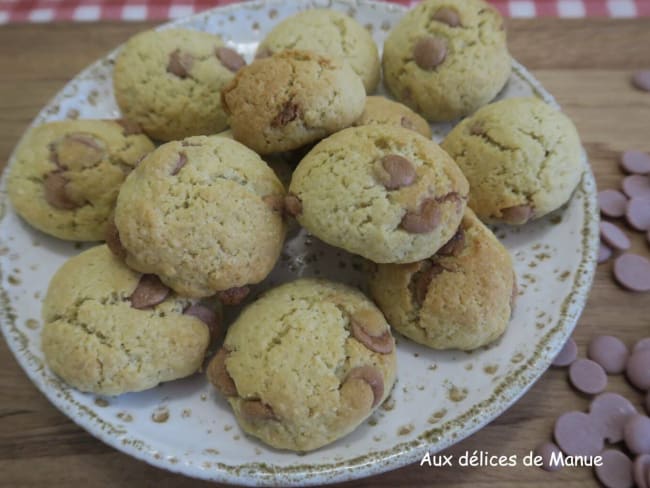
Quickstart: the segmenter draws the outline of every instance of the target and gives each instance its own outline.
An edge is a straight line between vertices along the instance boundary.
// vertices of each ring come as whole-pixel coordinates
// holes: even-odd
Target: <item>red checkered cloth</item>
[[[217,6],[235,3],[241,0],[0,0],[0,23],[72,21],[87,22],[110,20],[130,21],[153,20],[157,21],[181,17]],[[650,16],[650,0],[490,0],[506,17],[537,17],[541,16],[571,18],[580,17],[633,17]],[[406,5],[416,4],[418,0],[383,0]]]

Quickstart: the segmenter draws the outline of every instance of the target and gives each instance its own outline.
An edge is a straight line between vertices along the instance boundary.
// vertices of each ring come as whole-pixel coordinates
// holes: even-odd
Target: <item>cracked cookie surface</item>
[[[401,127],[412,130],[430,139],[432,136],[431,128],[428,122],[419,115],[406,106],[400,103],[381,96],[369,96],[366,100],[364,111],[362,115],[354,124],[354,126],[375,125],[388,125],[397,127]]]
[[[311,52],[287,50],[263,59],[259,59],[240,71],[237,75],[222,91],[223,108],[229,113],[232,132],[234,138],[261,154],[293,150],[322,138],[351,125],[362,114],[365,103],[365,91],[361,80],[347,63]]]
[[[43,306],[42,315],[43,319],[42,346],[46,362],[53,371],[70,385],[82,391],[110,395],[149,389],[161,383],[194,374],[201,365],[210,340],[210,329],[204,322],[190,313],[185,313],[192,304],[191,300],[169,293],[144,309],[135,309],[133,301],[143,276],[128,268],[103,245],[89,249],[65,262],[52,279]],[[215,299],[212,307],[219,306]]]
[[[343,285],[322,280],[301,279],[272,289],[246,308],[228,330],[223,349],[213,358],[208,369],[208,378],[228,400],[243,430],[276,448],[304,451],[316,449],[348,434],[369,416],[388,396],[395,380],[396,370],[395,344],[388,324],[377,307],[359,291]]]
[[[327,9],[311,9],[294,15],[280,22],[265,38],[260,44],[257,50],[258,56],[268,55],[289,49],[311,51],[321,54],[342,59],[349,64],[358,76],[362,79],[367,93],[374,93],[380,78],[380,65],[378,51],[371,34],[360,24],[355,20],[341,12]]]
[[[203,32],[181,29],[168,29],[159,31],[146,31],[131,38],[122,49],[115,62],[113,81],[117,103],[126,117],[139,123],[152,138],[164,141],[179,139],[195,135],[211,135],[223,130],[228,126],[227,117],[221,106],[220,91],[233,77],[235,73],[244,63],[243,59],[234,51],[226,47],[220,37]]]
[[[452,237],[461,220],[469,189],[467,181],[454,161],[434,142],[408,129],[379,125],[347,128],[322,141],[311,150],[294,171],[289,189],[293,213],[301,224],[321,240],[376,262],[411,262],[431,256]]]
[[[7,184],[9,197],[18,214],[35,228],[61,239],[81,241],[98,241],[103,239],[109,217],[113,210],[120,186],[141,157],[154,149],[154,145],[145,135],[137,133],[137,127],[114,120],[68,120],[47,123],[30,130],[21,141],[15,153],[15,159],[10,169]]]
[[[470,114],[493,99],[507,82],[511,71],[511,59],[506,46],[506,37],[501,17],[497,10],[482,0],[426,0],[408,12],[390,33],[385,43],[382,61],[385,84],[396,98],[431,121],[449,121]]]
[[[539,99],[530,97],[506,99],[484,107],[457,125],[442,143],[442,147],[455,159],[470,183],[470,196],[469,205],[481,219],[487,222],[503,222],[511,224],[522,224],[545,215],[559,208],[569,200],[583,173],[583,160],[581,143],[576,128],[568,117]]]
[[[377,265],[369,280],[371,295],[395,329],[416,342],[435,349],[451,349],[472,350],[490,343],[502,335],[510,320],[516,288],[512,261],[508,252],[489,229],[479,220],[471,210],[467,209],[458,233],[450,246],[446,246],[429,259],[409,264],[385,264]]]
[[[268,275],[278,258],[284,241],[285,227],[281,209],[273,202],[283,200],[285,189],[269,166],[254,152],[234,140],[220,136],[198,136],[164,144],[145,158],[125,182],[117,201],[115,219],[120,241],[126,251],[126,264],[141,272],[157,274],[165,284],[179,293],[194,297],[209,296],[217,292],[260,282]]]

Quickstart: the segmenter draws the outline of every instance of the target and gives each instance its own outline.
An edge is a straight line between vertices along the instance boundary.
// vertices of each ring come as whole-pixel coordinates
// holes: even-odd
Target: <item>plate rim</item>
[[[552,360],[574,329],[586,303],[595,273],[598,238],[598,216],[595,178],[585,154],[584,172],[576,192],[583,191],[584,219],[581,230],[582,242],[580,259],[570,291],[562,304],[558,319],[538,343],[534,354],[516,370],[501,380],[490,398],[472,406],[466,411],[437,427],[425,431],[413,440],[396,444],[388,449],[369,453],[336,463],[322,463],[307,467],[303,465],[282,467],[256,462],[237,465],[215,463],[209,468],[178,462],[172,462],[152,448],[135,448],[135,438],[128,442],[127,431],[119,429],[94,417],[92,410],[77,402],[68,395],[57,395],[39,372],[45,367],[42,361],[28,350],[26,337],[16,326],[17,315],[12,306],[8,290],[2,285],[4,268],[0,267],[0,326],[9,350],[32,383],[58,410],[88,433],[110,446],[127,455],[161,469],[201,479],[252,486],[281,484],[291,486],[300,486],[339,482],[362,478],[396,469],[419,460],[424,452],[430,452],[434,437],[444,434],[445,426],[466,418],[477,419],[473,424],[454,429],[455,436],[435,443],[437,452],[461,441],[487,425],[507,410],[526,393],[548,368]],[[155,30],[169,28],[218,13],[224,15],[241,8],[262,9],[273,5],[284,6],[283,0],[252,0],[213,8],[155,26]],[[67,82],[43,107],[30,123],[30,129],[42,118],[48,109],[60,101],[69,85],[114,57],[123,45],[122,43],[92,63]],[[322,3],[325,9],[335,3],[355,7],[361,6],[397,12],[409,11],[409,6],[372,0],[294,0],[297,7]],[[543,101],[551,105],[560,108],[555,99],[527,69],[513,58],[513,71],[527,83]],[[6,188],[8,170],[14,158],[15,150],[23,139],[24,133],[17,142],[0,179],[0,223],[4,220],[9,203]],[[63,391],[71,389],[57,378],[57,382]],[[475,410],[494,406],[483,414],[475,414]],[[71,405],[77,406],[82,412],[73,410]]]

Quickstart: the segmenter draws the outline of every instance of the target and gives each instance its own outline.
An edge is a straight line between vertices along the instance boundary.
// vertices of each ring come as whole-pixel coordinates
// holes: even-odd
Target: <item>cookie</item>
[[[493,99],[505,85],[511,72],[511,58],[507,49],[503,21],[498,11],[483,0],[467,0],[460,2],[449,0],[425,0],[406,14],[390,33],[385,43],[382,62],[385,83],[396,98],[431,121],[450,121],[470,114]]]
[[[285,234],[282,210],[284,187],[266,163],[254,152],[234,140],[219,136],[198,136],[164,144],[147,156],[127,179],[118,197],[115,214],[118,245],[112,247],[122,247],[127,264],[140,272],[157,274],[163,282],[182,295],[193,297],[201,297],[259,282],[266,277],[279,257]]]
[[[387,398],[395,381],[396,373],[396,357],[394,340],[384,317],[374,304],[360,292],[344,285],[321,280],[301,279],[271,290],[245,309],[229,329],[223,347],[211,361],[207,371],[208,379],[228,400],[242,429],[249,434],[276,448],[303,451],[316,449],[344,436],[356,428]]]
[[[492,233],[475,215],[471,210],[467,209],[458,231],[452,239],[431,258],[410,264],[378,264],[369,281],[371,295],[393,327],[408,338],[434,349],[451,349],[472,350],[490,343],[502,335],[510,320],[516,288],[512,261],[508,252]]]
[[[372,93],[376,90],[380,77],[380,65],[378,51],[371,34],[360,24],[355,20],[341,12],[327,9],[311,9],[291,16],[276,25],[260,44],[257,50],[256,57],[266,57],[278,52],[289,49],[296,50],[313,51],[330,57],[344,60],[362,80],[367,93]]]
[[[285,188],[288,187],[293,169],[296,163],[291,162],[293,158],[289,158],[288,153],[275,153],[266,155],[262,158],[274,172]],[[225,137],[234,140],[231,130],[226,130],[216,135],[220,137]]]
[[[68,384],[82,391],[110,395],[146,390],[164,382],[188,376],[197,371],[202,363],[212,335],[217,335],[220,321],[220,311],[217,300],[210,304],[198,304],[174,294],[152,275],[142,275],[130,269],[112,255],[106,246],[102,245],[87,250],[65,262],[51,280],[43,305],[42,348],[47,365]]]
[[[125,121],[107,120],[66,120],[47,123],[32,129],[24,136],[15,152],[7,183],[9,197],[17,213],[31,225],[41,231],[61,239],[80,241],[97,241],[103,239],[109,216],[113,210],[119,189],[124,180],[140,159],[154,148],[153,143],[133,124]]]
[[[431,256],[454,235],[462,217],[469,189],[467,181],[454,161],[434,142],[408,129],[381,125],[347,128],[331,136],[314,147],[300,163],[293,174],[286,203],[288,212],[296,217],[300,224],[320,239],[330,244],[379,263],[393,263],[412,262]]]
[[[566,203],[580,180],[584,169],[582,148],[576,128],[567,116],[540,100],[532,98],[511,98],[486,106],[458,124],[449,134],[442,144],[443,148],[453,157],[469,181],[471,190],[469,205],[481,219],[487,222],[503,222],[511,224],[522,224],[545,215]]]
[[[240,71],[232,81],[222,91],[222,104],[228,114],[234,138],[261,154],[293,150],[320,139],[349,126],[361,116],[365,103],[365,91],[361,80],[347,63],[306,51],[283,51],[270,57],[259,59]]]
[[[354,124],[355,126],[374,125],[388,125],[410,129],[430,139],[432,135],[430,126],[427,121],[407,107],[402,104],[381,96],[370,96],[367,97],[364,111],[362,115]]]
[[[181,29],[167,29],[159,31],[146,31],[131,38],[120,51],[115,63],[113,81],[116,100],[122,112],[128,118],[138,122],[151,137],[163,141],[174,140],[196,135],[212,135],[227,128],[227,117],[221,106],[220,91],[233,77],[235,72],[245,65],[243,58],[235,51],[225,45],[220,37],[203,32]]]

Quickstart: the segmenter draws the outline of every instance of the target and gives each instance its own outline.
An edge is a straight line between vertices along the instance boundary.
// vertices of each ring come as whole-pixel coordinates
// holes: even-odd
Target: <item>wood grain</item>
[[[570,20],[540,19],[508,21],[512,54],[530,68],[559,101],[577,125],[592,162],[599,186],[616,187],[621,177],[616,161],[620,151],[631,148],[650,151],[648,128],[650,117],[650,94],[634,91],[628,81],[633,70],[650,67],[650,20]],[[103,445],[62,415],[33,387],[4,344],[0,340],[0,487],[77,486],[92,487],[134,486],[215,487],[148,466]],[[19,136],[44,103],[82,68],[149,24],[110,24],[12,25],[0,27],[0,166],[4,164]],[[493,454],[522,456],[540,442],[549,439],[555,417],[568,409],[585,409],[588,399],[573,392],[567,384],[565,370],[550,370],[519,402],[490,425],[451,449],[451,453],[480,450]],[[424,468],[414,465],[345,486],[511,487],[543,487],[559,485],[569,488],[597,485],[589,469],[579,467],[550,474],[535,468]],[[599,333],[615,334],[629,344],[650,333],[650,296],[624,292],[612,282],[610,265],[599,267],[590,299],[575,333],[582,355],[590,338]],[[640,407],[642,396],[628,387],[622,377],[610,377],[610,390],[625,393]],[[648,254],[648,246],[639,235],[634,244],[636,251]]]

